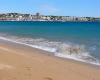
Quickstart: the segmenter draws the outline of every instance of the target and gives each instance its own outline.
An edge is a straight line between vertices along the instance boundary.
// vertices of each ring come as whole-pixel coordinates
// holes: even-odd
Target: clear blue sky
[[[74,16],[89,16],[100,17],[100,0],[0,0],[0,13],[12,12],[27,13],[35,14],[36,12],[40,12],[41,14],[50,15],[59,15]]]

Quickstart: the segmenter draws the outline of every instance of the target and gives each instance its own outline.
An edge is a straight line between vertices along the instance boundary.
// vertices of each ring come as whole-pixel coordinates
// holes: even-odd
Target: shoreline
[[[100,78],[99,76],[100,72],[100,67],[92,66],[81,62],[73,61],[75,60],[65,59],[59,58],[49,54],[49,52],[41,50],[24,45],[7,41],[1,40],[0,38],[0,66],[3,73],[0,72],[0,75],[3,75],[4,73],[5,78],[2,76],[0,76],[0,79],[1,80],[3,80],[9,78],[11,80],[25,80],[29,79],[42,80],[66,80],[64,79],[73,80],[79,80],[77,79],[84,80],[90,80],[94,79],[95,80],[99,80]],[[3,68],[7,68],[7,71],[2,69]],[[13,75],[13,71],[12,70],[15,70]],[[11,72],[9,71],[10,69],[11,68]],[[6,74],[6,72],[8,73],[10,74]],[[20,71],[20,76],[19,74]],[[12,77],[15,76],[14,78]],[[4,65],[3,63],[4,61]],[[6,56],[8,57],[5,57]],[[6,61],[7,60],[9,61]],[[13,68],[15,69],[12,69]]]
[[[27,14],[27,17],[25,13],[3,13],[5,14],[0,14],[1,16],[0,20],[10,20],[10,21],[14,20],[18,21],[16,20],[20,21],[21,20],[27,21],[31,21],[29,20],[34,21],[34,20],[37,21],[41,21],[39,20],[46,21],[82,21],[86,22],[91,21],[100,21],[99,17],[92,17],[86,16],[88,17],[84,16],[85,17],[79,16],[69,16],[57,15],[59,16],[55,15],[42,15],[39,13],[34,14],[36,15],[31,14]],[[14,16],[16,15],[16,17],[11,17],[11,15]],[[9,15],[8,16],[8,14],[9,14]],[[24,16],[23,17],[23,15],[24,15]],[[71,18],[71,19],[70,20],[70,18]]]
[[[3,37],[0,36],[0,40],[8,41],[8,44],[10,42],[12,44],[16,44],[25,46],[35,49],[42,51],[47,52],[46,55],[52,55],[52,57],[59,58],[65,60],[70,60],[74,62],[78,62],[82,64],[90,65],[91,66],[100,67],[100,64],[98,63],[87,62],[81,59],[79,59],[72,57],[68,56],[70,57],[63,57],[55,55],[56,54],[54,49],[53,51],[52,49],[52,51],[48,49],[44,49],[35,45],[32,45],[20,42],[14,41],[11,39],[10,39]]]
[[[18,20],[20,21],[16,20],[0,20],[0,22],[77,22],[75,23],[80,22],[84,22],[82,23],[87,22],[91,22],[89,23],[94,22],[100,22],[100,21],[56,21],[46,20],[42,21],[44,20],[25,20],[27,21],[23,20]]]

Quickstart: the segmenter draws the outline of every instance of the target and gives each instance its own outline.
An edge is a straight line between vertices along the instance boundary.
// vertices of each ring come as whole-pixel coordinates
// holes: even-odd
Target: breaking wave
[[[100,65],[99,60],[95,58],[95,57],[91,55],[89,51],[87,50],[85,45],[81,45],[69,42],[62,42],[50,41],[46,39],[41,38],[37,39],[21,37],[8,35],[4,34],[0,34],[1,35],[0,39],[6,40],[22,44],[36,48],[41,49],[46,51],[51,52],[55,55],[54,56],[65,58],[67,58],[75,60],[84,62],[97,65]]]

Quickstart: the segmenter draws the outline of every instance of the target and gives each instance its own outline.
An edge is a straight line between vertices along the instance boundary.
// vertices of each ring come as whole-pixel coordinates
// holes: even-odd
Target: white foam
[[[75,49],[80,48],[81,51],[80,52],[79,50],[80,54],[75,54],[77,53],[69,55],[69,51],[68,50],[71,46],[70,44],[64,44],[63,42],[63,44],[59,42],[51,42],[44,39],[39,39],[25,38],[12,37],[11,36],[9,40],[9,38],[1,37],[0,38],[0,39],[12,42],[16,43],[21,44],[35,48],[36,48],[50,52],[54,53],[55,56],[65,58],[73,59],[74,60],[83,62],[97,65],[100,65],[99,61],[98,60],[94,61],[89,61],[82,58],[83,57],[89,57],[94,58],[86,52],[84,52],[85,50],[84,51],[84,46],[81,46],[81,47],[77,45],[73,46],[75,47],[77,48]],[[28,43],[29,39],[31,43]],[[32,44],[32,40],[33,42],[35,44]],[[66,50],[67,49],[67,52]]]
[[[56,56],[63,58],[71,59],[77,61],[79,61],[91,64],[100,66],[100,62],[99,61],[93,62],[86,61],[80,58],[77,58],[77,55],[65,55],[61,53],[55,53],[55,57]]]
[[[25,45],[35,48],[41,49],[47,51],[51,52],[55,52],[57,50],[53,48],[52,48],[39,46],[35,45],[26,44],[26,43],[19,42],[9,39],[2,37],[0,37],[0,39],[12,42]]]

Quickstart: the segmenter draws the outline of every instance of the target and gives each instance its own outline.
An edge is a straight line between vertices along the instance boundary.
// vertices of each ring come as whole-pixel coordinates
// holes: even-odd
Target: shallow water
[[[93,63],[99,63],[100,57],[100,22],[19,22],[13,21],[15,22],[10,21],[6,21],[4,22],[0,22],[0,35],[3,37],[19,42],[31,45],[31,46],[35,47],[49,51],[54,52],[55,57],[56,56],[68,58],[68,57],[71,58],[76,59],[82,61]]]

